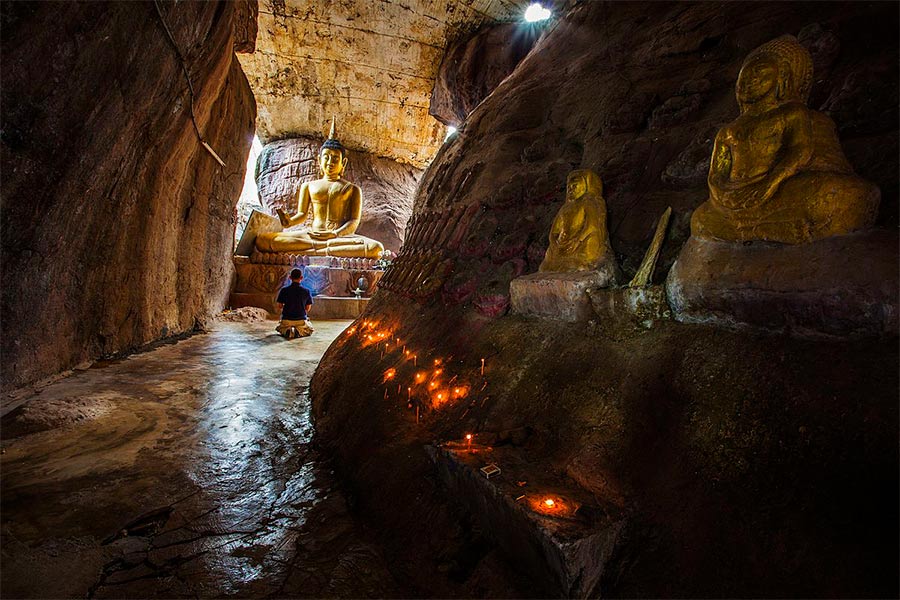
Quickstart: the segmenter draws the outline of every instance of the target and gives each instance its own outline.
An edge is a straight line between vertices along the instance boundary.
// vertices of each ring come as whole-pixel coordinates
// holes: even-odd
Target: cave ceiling
[[[257,133],[263,142],[304,135],[319,136],[326,134],[332,114],[338,118],[338,137],[346,146],[420,166],[427,165],[446,135],[445,127],[428,114],[430,94],[446,45],[483,24],[513,19],[521,13],[528,0],[341,0],[327,3],[319,0],[260,0],[258,39],[255,53],[238,55],[258,103]]]

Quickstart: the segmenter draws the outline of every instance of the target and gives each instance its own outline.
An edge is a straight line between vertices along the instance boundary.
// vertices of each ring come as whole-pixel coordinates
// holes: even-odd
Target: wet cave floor
[[[389,573],[380,550],[353,517],[329,467],[313,448],[307,384],[323,352],[350,321],[317,321],[313,337],[288,342],[274,332],[274,323],[218,323],[210,332],[77,373],[35,393],[2,418],[2,505],[2,597],[345,597],[404,596]]]

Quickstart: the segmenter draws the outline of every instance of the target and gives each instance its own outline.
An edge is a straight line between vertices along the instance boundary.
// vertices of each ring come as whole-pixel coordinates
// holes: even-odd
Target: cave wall
[[[542,26],[512,22],[483,27],[470,36],[451,44],[446,50],[436,77],[429,105],[429,114],[446,125],[459,127],[476,106],[495,89],[498,85],[530,51],[542,30]]]
[[[455,265],[456,277],[477,279],[479,289],[506,289],[510,277],[502,272],[504,260],[527,260],[526,272],[536,270],[547,244],[549,226],[563,199],[566,173],[575,168],[594,168],[603,180],[612,246],[627,276],[634,274],[652,237],[656,221],[669,205],[673,210],[672,224],[654,280],[662,281],[689,232],[690,212],[707,198],[706,177],[715,131],[739,115],[733,89],[742,61],[753,48],[783,33],[794,33],[812,52],[817,70],[809,104],[834,118],[848,159],[859,174],[881,187],[880,226],[897,226],[898,100],[895,6],[876,3],[750,3],[656,4],[650,13],[642,3],[583,3],[554,25],[508,78],[471,114],[459,134],[443,147],[422,180],[414,212],[478,204],[481,230],[470,229],[471,247],[485,247],[485,252],[460,256]],[[525,249],[507,257],[508,248]]]
[[[348,165],[344,173],[344,178],[360,186],[363,198],[362,217],[357,233],[381,241],[387,249],[397,253],[401,247],[407,222],[412,212],[413,195],[423,171],[410,165],[364,152],[350,150]],[[292,214],[297,210],[296,194],[302,183],[321,177],[318,162],[322,140],[306,137],[280,140],[266,144],[257,162],[256,179],[262,206],[271,214],[275,215],[275,209],[280,208]]]
[[[379,289],[353,333],[343,336],[324,355],[310,386],[320,443],[335,455],[335,465],[356,487],[359,505],[385,527],[383,535],[392,563],[432,554],[448,561],[440,543],[467,517],[447,516],[448,530],[438,528],[432,515],[467,514],[436,481],[422,445],[461,439],[469,431],[525,455],[540,473],[550,473],[594,497],[597,506],[614,505],[625,512],[627,524],[611,557],[603,557],[600,597],[896,596],[898,337],[818,341],[662,321],[650,327],[610,331],[605,323],[567,324],[502,315],[510,278],[539,268],[551,221],[562,202],[567,172],[591,167],[603,178],[612,246],[627,276],[633,275],[667,205],[674,213],[654,282],[662,282],[688,235],[691,211],[707,198],[706,177],[714,132],[739,114],[733,91],[740,65],[751,49],[786,32],[796,35],[813,53],[817,71],[809,105],[834,117],[850,164],[882,189],[878,227],[896,229],[898,198],[898,5],[878,3],[652,3],[586,2],[556,22],[515,70],[470,114],[459,135],[444,145],[420,182],[412,219],[474,211],[456,249],[434,248],[446,231],[427,220],[412,257],[437,255],[450,272],[438,293],[418,299]],[[415,413],[407,400],[417,372],[439,360],[446,375],[479,391],[465,399]],[[484,540],[452,556],[468,558],[467,582],[490,587],[480,575],[504,571]],[[381,331],[417,355],[417,364],[394,349],[366,340]],[[441,579],[439,567],[402,574],[424,586]],[[512,442],[515,432],[527,433],[525,443]],[[515,576],[527,582],[528,565]]]
[[[231,264],[233,213],[242,185],[256,114],[254,98],[234,53],[235,47],[249,48],[254,31],[255,2],[160,3],[161,11],[185,59],[195,92],[194,107],[200,132],[225,163],[224,168],[200,145],[190,120],[190,99],[184,73],[152,2],[66,2],[4,3],[2,7],[2,181],[2,380],[5,388],[26,384],[100,356],[131,350],[152,341],[193,330],[224,306],[234,272]]]

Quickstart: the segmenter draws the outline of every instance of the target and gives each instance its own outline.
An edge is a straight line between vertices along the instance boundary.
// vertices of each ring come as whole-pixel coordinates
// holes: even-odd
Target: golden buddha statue
[[[258,251],[274,253],[281,252],[304,255],[377,258],[385,251],[383,245],[378,241],[355,234],[361,218],[362,197],[360,187],[341,178],[348,161],[346,150],[335,137],[335,124],[333,119],[330,132],[320,151],[320,166],[324,177],[314,181],[303,183],[298,193],[298,208],[296,214],[289,216],[282,210],[277,210],[282,226],[286,228],[301,224],[306,220],[308,213],[312,210],[312,227],[308,229],[258,234],[255,244]]]
[[[738,118],[721,129],[716,137],[708,178],[710,198],[693,212],[691,224],[692,235],[702,238],[730,241],[762,240],[792,244],[800,244],[868,228],[873,225],[881,194],[876,186],[856,176],[841,149],[834,123],[826,116],[805,106],[812,83],[813,68],[810,53],[792,36],[786,35],[760,46],[747,57],[738,76],[736,94],[741,113]]]
[[[565,202],[558,212],[551,227],[549,238],[549,247],[539,268],[539,272],[559,272],[586,271],[597,269],[611,253],[606,223],[606,206],[602,194],[602,183],[599,176],[591,170],[583,169],[572,171],[568,176]]]

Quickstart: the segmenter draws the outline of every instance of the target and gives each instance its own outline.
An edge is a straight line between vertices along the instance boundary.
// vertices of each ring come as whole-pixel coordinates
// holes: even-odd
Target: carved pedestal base
[[[616,280],[614,265],[599,271],[567,272],[563,273],[541,272],[523,276],[512,280],[510,288],[511,311],[516,314],[546,318],[570,322],[585,321],[594,315],[587,291],[590,289],[611,286]]]
[[[761,242],[736,244],[688,239],[667,279],[666,288],[669,303],[677,320],[735,326],[748,326],[806,336],[856,337],[898,334],[898,238],[896,232],[872,231],[865,233],[831,238],[813,243],[793,246]]]
[[[368,269],[346,269],[338,267],[308,265],[299,267],[304,273],[303,286],[311,290],[314,297],[314,307],[310,316],[314,319],[345,318],[355,318],[377,287],[377,282],[385,272]],[[230,303],[233,308],[245,306],[255,306],[275,313],[275,300],[280,289],[289,283],[289,275],[294,266],[290,265],[251,263],[247,258],[235,257],[234,261],[237,277],[235,289],[231,296]],[[359,277],[366,278],[367,286],[361,301],[356,298],[353,290],[357,288]]]

